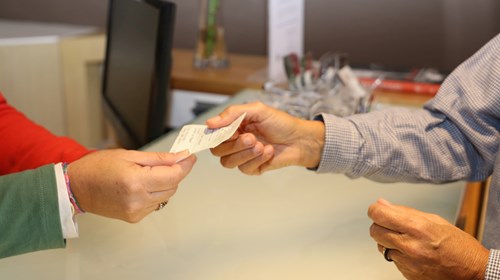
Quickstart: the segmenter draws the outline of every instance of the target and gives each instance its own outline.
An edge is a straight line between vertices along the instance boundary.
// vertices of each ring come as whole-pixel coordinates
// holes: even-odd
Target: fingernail
[[[389,206],[393,205],[388,201],[382,198],[379,198],[379,203]]]
[[[176,156],[185,156],[189,154],[190,153],[188,149],[175,153]]]
[[[222,118],[218,115],[210,119],[211,122],[219,122],[221,119]]]

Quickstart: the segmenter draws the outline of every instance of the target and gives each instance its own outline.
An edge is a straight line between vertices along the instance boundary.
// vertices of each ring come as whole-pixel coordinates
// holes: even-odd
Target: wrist
[[[488,264],[489,259],[490,251],[484,247],[481,246],[480,250],[477,251],[471,259],[471,267],[475,268],[472,276],[471,279],[481,279],[479,280],[485,279],[485,276]]]
[[[301,125],[304,129],[300,142],[301,142],[302,157],[300,160],[302,166],[313,169],[318,167],[320,163],[322,156],[325,139],[325,127],[323,122],[318,120],[305,120]]]
[[[81,207],[72,190],[70,182],[70,178],[68,172],[68,163],[63,163],[62,166],[68,194],[70,202],[71,208],[74,214],[78,214],[85,213],[85,212],[82,207]]]

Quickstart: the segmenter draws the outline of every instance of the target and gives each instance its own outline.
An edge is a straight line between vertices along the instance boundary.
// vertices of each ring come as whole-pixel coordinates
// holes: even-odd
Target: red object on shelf
[[[438,91],[441,85],[442,84],[430,83],[426,83],[409,81],[395,80],[382,80],[376,89],[382,91],[389,91],[402,92],[415,93],[429,95],[434,96]],[[369,86],[375,82],[376,78],[361,77],[357,77],[362,85]]]

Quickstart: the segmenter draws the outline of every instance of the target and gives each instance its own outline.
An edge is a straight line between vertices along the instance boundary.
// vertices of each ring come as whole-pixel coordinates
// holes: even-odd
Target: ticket
[[[183,126],[170,151],[172,153],[188,150],[190,155],[207,149],[214,148],[230,138],[236,131],[242,122],[246,114],[244,113],[232,123],[224,127],[216,129],[211,129],[204,125],[195,125],[195,124]]]

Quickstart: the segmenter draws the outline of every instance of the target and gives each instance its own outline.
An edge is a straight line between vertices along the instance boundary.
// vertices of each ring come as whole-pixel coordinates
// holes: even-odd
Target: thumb
[[[226,109],[218,115],[207,120],[206,123],[209,129],[210,128],[220,128],[226,126],[230,124],[238,118],[244,113],[246,112],[245,110],[247,106],[243,105],[234,105],[236,106],[231,106]]]
[[[189,150],[185,150],[176,153],[158,152],[138,152],[134,158],[134,161],[138,164],[144,166],[170,166],[175,164],[176,162],[189,156]]]

